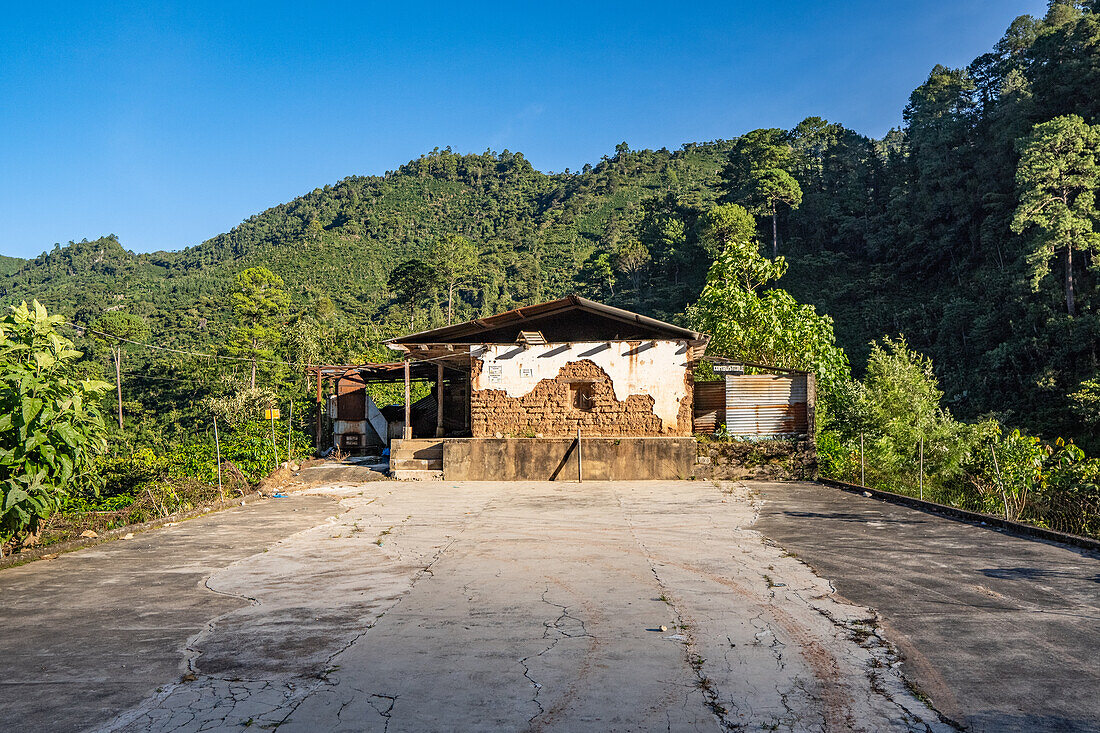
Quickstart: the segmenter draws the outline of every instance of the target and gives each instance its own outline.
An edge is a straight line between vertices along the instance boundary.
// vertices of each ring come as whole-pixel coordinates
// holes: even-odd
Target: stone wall
[[[782,440],[762,441],[715,442],[703,440],[696,445],[697,455],[694,476],[699,479],[724,480],[815,480],[817,473],[817,456],[814,441],[786,441]]]
[[[648,394],[631,394],[621,401],[617,398],[614,383],[607,373],[589,359],[564,363],[553,378],[540,380],[530,391],[516,398],[503,389],[487,388],[473,390],[471,394],[471,432],[473,437],[501,437],[574,436],[579,428],[584,436],[647,436],[692,435],[692,396],[690,371],[684,369],[675,377],[681,382],[663,386],[686,395],[679,398],[679,408],[675,423],[671,426],[654,412],[655,398]],[[576,383],[591,384],[591,402],[589,410],[576,409],[570,387]],[[474,361],[473,384],[485,384],[479,378],[484,367],[480,361]]]

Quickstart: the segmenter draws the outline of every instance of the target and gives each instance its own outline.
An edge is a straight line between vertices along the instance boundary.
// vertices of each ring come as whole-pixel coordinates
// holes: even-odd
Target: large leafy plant
[[[817,313],[812,305],[798,303],[787,291],[769,285],[786,274],[787,264],[783,256],[770,260],[760,254],[751,217],[738,205],[723,205],[714,209],[701,219],[700,236],[708,248],[719,252],[708,273],[705,285],[697,302],[688,308],[688,317],[697,328],[711,335],[708,353],[779,367],[814,371],[822,392],[827,393],[849,376],[847,356],[836,344],[831,317]]]
[[[58,335],[56,328],[64,319],[50,315],[36,300],[31,308],[24,302],[0,320],[0,542],[36,532],[39,524],[60,506],[70,488],[95,482],[95,456],[106,449],[104,421],[98,403],[110,385],[104,382],[74,378],[71,365],[82,353],[73,349],[71,341]]]

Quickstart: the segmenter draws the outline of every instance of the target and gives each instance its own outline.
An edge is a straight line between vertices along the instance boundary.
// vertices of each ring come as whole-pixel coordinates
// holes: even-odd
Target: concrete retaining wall
[[[444,480],[554,480],[577,481],[578,456],[576,440],[572,438],[473,438],[443,440]],[[582,438],[581,449],[584,480],[671,480],[691,478],[696,456],[695,439],[683,437],[634,437],[630,438]]]

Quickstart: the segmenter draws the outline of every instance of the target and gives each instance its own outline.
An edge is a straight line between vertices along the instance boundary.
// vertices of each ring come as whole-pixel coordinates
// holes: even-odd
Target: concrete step
[[[403,449],[396,451],[391,450],[390,455],[392,459],[412,459],[443,460],[443,450],[441,449],[429,449],[415,450]]]
[[[440,471],[444,468],[442,458],[436,459],[406,458],[391,458],[390,463],[391,470],[436,470]]]
[[[435,459],[442,460],[443,452],[443,444],[441,440],[427,439],[411,439],[407,440],[391,440],[390,451],[391,458],[402,458]]]
[[[397,480],[412,481],[438,481],[443,479],[443,474],[442,470],[427,470],[400,469],[396,470],[391,470],[391,477]]]

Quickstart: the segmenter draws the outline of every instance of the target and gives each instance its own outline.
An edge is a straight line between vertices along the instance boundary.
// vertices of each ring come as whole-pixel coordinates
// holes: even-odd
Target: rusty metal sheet
[[[337,418],[341,420],[358,421],[364,419],[366,409],[365,392],[360,384],[357,389],[343,390],[343,385],[347,383],[341,379],[337,401]]]
[[[694,390],[693,432],[702,433],[711,433],[716,432],[725,419],[725,383],[721,381],[713,381],[709,382],[695,382]]]
[[[784,375],[763,374],[727,376],[725,382],[725,424],[729,433],[736,435],[782,435],[803,434],[808,431],[807,404],[807,380],[805,375]]]

